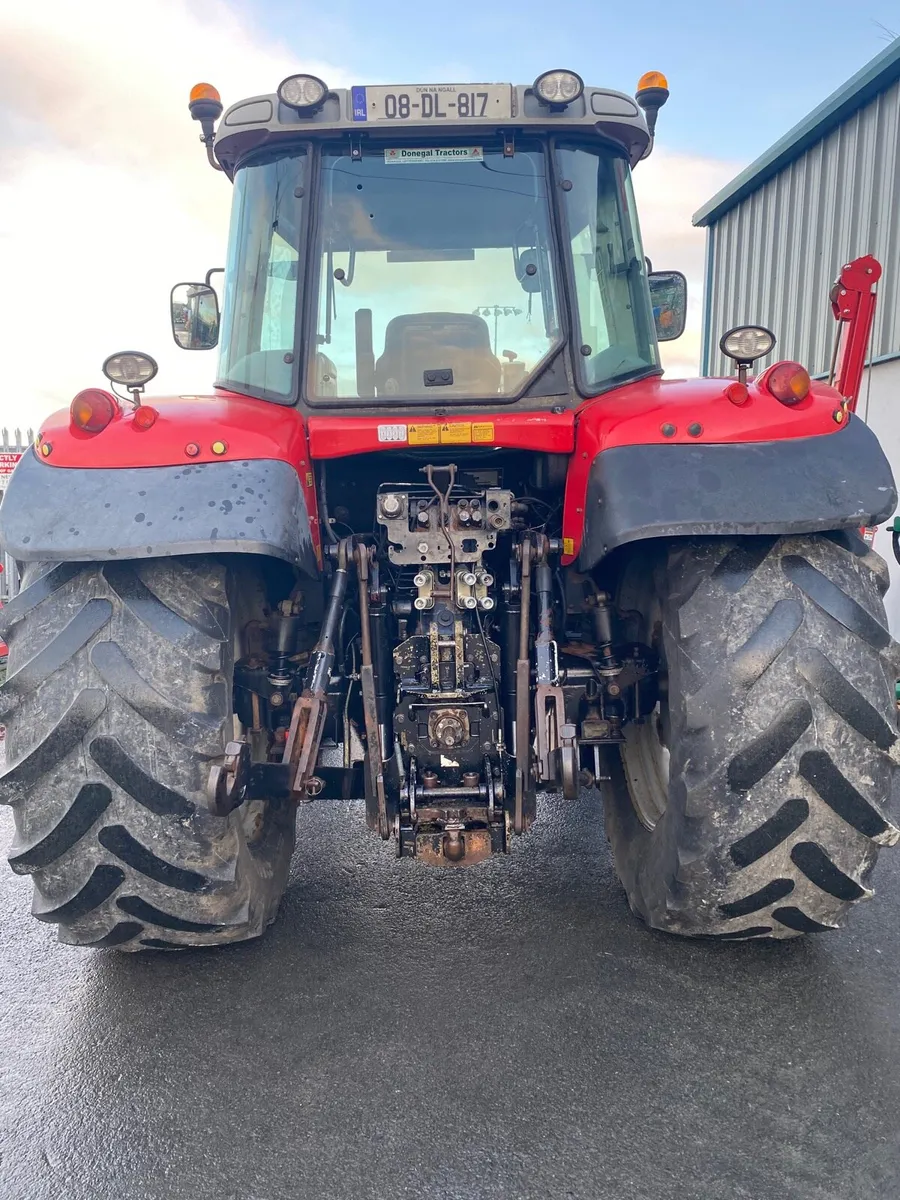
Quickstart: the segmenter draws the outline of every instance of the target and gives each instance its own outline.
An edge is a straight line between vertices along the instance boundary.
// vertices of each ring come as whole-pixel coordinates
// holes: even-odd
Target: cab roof
[[[218,126],[214,152],[223,169],[232,177],[241,159],[256,148],[274,148],[281,142],[346,133],[366,141],[375,138],[397,142],[440,131],[441,138],[520,132],[533,134],[592,130],[620,144],[633,166],[646,154],[651,140],[644,116],[634,99],[621,92],[586,86],[581,96],[562,109],[550,108],[536,97],[531,85],[489,84],[394,85],[330,90],[319,111],[302,113],[284,104],[275,93],[241,100],[226,110]],[[418,105],[420,111],[405,118],[389,119],[381,102],[387,93],[415,98],[427,93],[445,98],[456,89],[481,95],[488,88],[494,108],[484,117],[437,118],[419,115],[426,104]]]

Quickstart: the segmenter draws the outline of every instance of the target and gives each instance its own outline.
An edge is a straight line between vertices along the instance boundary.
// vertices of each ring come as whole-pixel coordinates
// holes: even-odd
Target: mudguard
[[[25,454],[13,474],[0,507],[0,545],[17,560],[98,561],[209,553],[252,553],[268,555],[288,561],[310,576],[318,575],[317,558],[306,499],[297,471],[288,461],[239,459],[191,464],[131,467],[47,467],[32,450]]]
[[[578,562],[585,571],[618,546],[643,539],[688,536],[781,534],[823,531],[880,524],[894,512],[898,496],[891,468],[873,432],[858,418],[851,415],[843,428],[825,436],[795,437],[769,441],[718,443],[666,443],[614,446],[596,455],[590,467],[585,498],[584,531]]]

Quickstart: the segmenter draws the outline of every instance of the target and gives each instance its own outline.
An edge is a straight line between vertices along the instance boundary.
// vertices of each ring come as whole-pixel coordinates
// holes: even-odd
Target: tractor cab
[[[667,94],[662,76],[645,77],[636,98],[585,86],[576,74],[557,70],[522,88],[504,84],[358,88],[335,92],[308,75],[284,80],[275,97],[256,98],[233,105],[212,134],[212,90],[192,100],[213,163],[234,179],[235,194],[226,268],[218,383],[243,394],[316,407],[473,405],[577,403],[575,391],[586,397],[660,371],[657,340],[680,335],[684,319],[684,278],[676,273],[652,276],[643,251],[631,187],[630,168],[649,152],[652,140],[639,105],[654,115]],[[177,341],[189,344],[180,297]]]

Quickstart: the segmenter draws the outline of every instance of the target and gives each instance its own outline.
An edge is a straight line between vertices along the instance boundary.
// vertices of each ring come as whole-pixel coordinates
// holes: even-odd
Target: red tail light
[[[766,377],[765,386],[781,403],[791,406],[800,402],[809,394],[811,383],[809,373],[797,362],[784,362],[776,365]]]
[[[147,405],[139,405],[134,411],[132,419],[133,425],[137,428],[143,430],[150,428],[155,422],[159,415],[156,409]]]
[[[724,391],[725,396],[735,405],[740,406],[747,402],[749,398],[749,391],[745,384],[739,381],[735,381],[727,386]]]
[[[76,395],[70,406],[70,414],[73,425],[77,428],[89,433],[99,433],[111,422],[118,410],[118,406],[113,396],[100,389],[85,389]]]

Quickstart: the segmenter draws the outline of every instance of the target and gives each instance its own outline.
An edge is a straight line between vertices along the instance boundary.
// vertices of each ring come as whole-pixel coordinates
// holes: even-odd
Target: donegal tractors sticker
[[[465,147],[458,146],[454,147],[397,147],[384,149],[384,160],[386,164],[417,163],[483,162],[483,148],[472,146]]]

